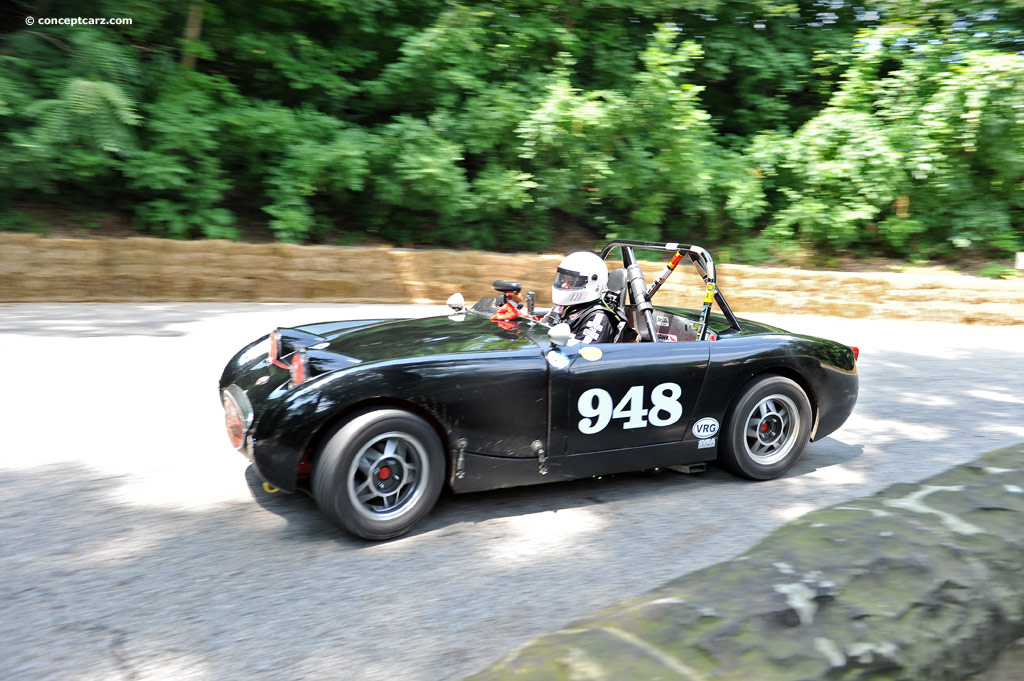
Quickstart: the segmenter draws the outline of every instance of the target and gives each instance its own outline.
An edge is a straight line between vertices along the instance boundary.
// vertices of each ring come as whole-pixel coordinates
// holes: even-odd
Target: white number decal
[[[596,388],[585,391],[580,397],[578,403],[579,414],[585,418],[579,420],[578,428],[582,434],[593,434],[601,431],[608,425],[612,416],[612,399],[609,393],[601,389]]]
[[[612,418],[624,418],[629,419],[622,425],[623,429],[633,429],[646,427],[647,422],[644,418],[649,411],[643,408],[644,400],[644,390],[643,386],[634,386],[629,389],[612,413]]]
[[[679,400],[682,394],[682,389],[677,383],[661,383],[652,390],[651,397],[653,408],[649,410],[644,407],[644,386],[634,386],[629,389],[613,410],[613,399],[607,391],[599,388],[593,388],[586,391],[580,396],[577,406],[579,413],[583,418],[578,422],[578,428],[581,433],[589,435],[598,433],[608,426],[612,419],[625,419],[622,428],[627,429],[643,428],[649,425],[661,427],[674,424],[682,417],[683,409]]]
[[[649,421],[654,426],[667,426],[676,422],[682,417],[682,406],[678,401],[682,393],[681,387],[674,383],[664,383],[653,388],[651,397],[654,408],[650,411]],[[665,413],[664,417],[659,414]]]

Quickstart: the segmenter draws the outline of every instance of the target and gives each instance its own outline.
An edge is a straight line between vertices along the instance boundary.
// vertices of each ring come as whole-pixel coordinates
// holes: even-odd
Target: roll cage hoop
[[[649,336],[653,342],[659,342],[654,320],[652,298],[684,258],[688,257],[704,280],[706,289],[699,321],[698,340],[706,340],[708,331],[708,318],[712,302],[716,302],[731,327],[737,331],[742,331],[740,324],[717,286],[716,268],[710,253],[698,246],[669,243],[628,240],[614,240],[605,245],[600,254],[601,259],[606,259],[612,250],[618,247],[621,251],[623,265],[626,271],[627,283],[630,299],[636,310],[643,315]],[[652,285],[648,289],[641,269],[637,262],[634,249],[663,251],[675,253],[669,263]]]

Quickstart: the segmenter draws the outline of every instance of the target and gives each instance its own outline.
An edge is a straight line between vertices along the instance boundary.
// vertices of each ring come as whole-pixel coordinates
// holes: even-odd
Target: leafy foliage
[[[987,247],[1009,252],[1020,248],[1020,217],[1024,169],[1024,57],[968,47],[955,40],[924,40],[916,29],[875,29],[860,36],[863,46],[828,107],[791,136],[761,135],[750,147],[749,154],[769,176],[770,182],[785,197],[767,229],[769,234],[784,238],[799,234],[820,247],[845,248],[858,243],[881,245],[893,252],[908,254],[923,250],[947,254],[957,249]]]
[[[816,0],[266,0],[257,10],[242,0],[160,3],[149,0],[27,0],[20,4],[26,16],[131,16],[129,26],[26,26],[18,16],[0,28],[0,207],[17,201],[94,203],[133,213],[140,228],[172,238],[238,238],[238,218],[259,216],[282,241],[348,241],[361,233],[402,244],[470,245],[502,250],[543,248],[567,225],[605,237],[714,241],[749,259],[799,244],[821,248],[926,255],[954,254],[965,248],[1002,252],[1022,248],[1024,168],[1023,2],[874,0],[858,3]]]

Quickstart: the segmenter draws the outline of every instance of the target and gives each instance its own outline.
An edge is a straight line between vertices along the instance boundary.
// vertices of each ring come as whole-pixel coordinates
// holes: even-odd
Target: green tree
[[[768,174],[768,185],[783,197],[768,229],[780,239],[799,235],[817,246],[844,248],[855,244],[880,245],[895,253],[948,254],[965,247],[1012,251],[1021,247],[1021,182],[1024,177],[1024,57],[979,47],[949,31],[936,39],[914,27],[887,26],[863,32],[855,57],[830,105],[792,136],[776,133],[763,134],[750,146],[750,157]]]
[[[500,249],[542,249],[558,229],[571,224],[601,236],[732,241],[764,234],[826,248],[860,247],[898,253],[954,253],[967,245],[1001,251],[1019,248],[1021,236],[1020,44],[1024,2],[869,0],[859,4],[835,0],[270,0],[258,6],[238,0],[159,3],[154,0],[21,1],[23,13],[38,16],[127,16],[134,21],[121,27],[28,26],[16,16],[0,28],[0,207],[13,201],[94,203],[133,215],[139,228],[175,238],[238,237],[238,219],[261,221],[282,241],[332,241],[355,231],[406,244],[470,245]]]

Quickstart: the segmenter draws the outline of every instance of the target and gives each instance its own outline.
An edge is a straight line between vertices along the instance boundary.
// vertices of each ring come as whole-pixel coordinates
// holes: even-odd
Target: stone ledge
[[[540,637],[467,681],[644,680],[653,679],[764,681],[880,681],[959,680],[990,667],[1002,650],[1024,635],[1024,444],[988,453],[975,461],[914,485],[900,483],[878,494],[814,512],[778,530],[740,558],[687,575],[638,598],[577,621],[564,630]]]

